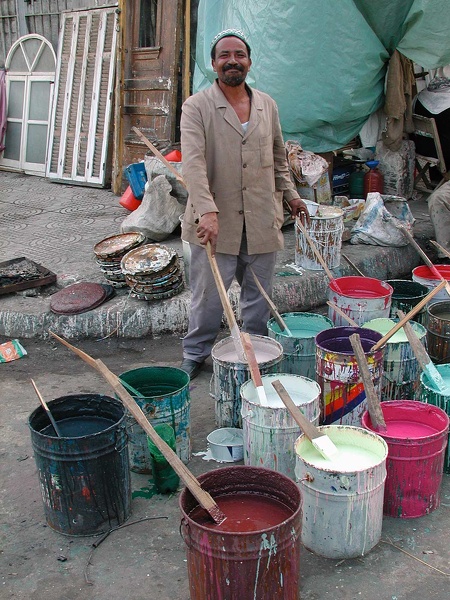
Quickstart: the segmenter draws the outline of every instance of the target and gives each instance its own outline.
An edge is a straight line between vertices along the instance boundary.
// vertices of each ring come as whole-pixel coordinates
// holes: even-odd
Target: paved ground
[[[130,299],[125,290],[104,305],[77,318],[55,316],[49,310],[49,296],[59,288],[75,281],[103,281],[93,256],[93,245],[105,237],[117,233],[127,213],[109,191],[57,184],[17,174],[0,172],[0,244],[2,260],[26,256],[58,274],[58,285],[38,291],[0,296],[0,342],[18,336],[29,354],[22,359],[1,365],[0,440],[0,547],[1,599],[31,600],[189,600],[184,542],[179,535],[180,514],[177,493],[170,497],[155,495],[150,476],[133,474],[130,525],[114,532],[94,550],[95,538],[66,537],[46,526],[27,419],[39,403],[29,381],[33,378],[46,401],[72,393],[111,393],[105,382],[86,365],[46,335],[49,327],[72,339],[89,354],[104,361],[117,374],[139,366],[179,364],[181,353],[180,337],[185,330],[189,308],[188,290],[173,299],[153,303]],[[449,596],[450,558],[448,536],[450,509],[450,476],[444,475],[441,507],[431,514],[414,520],[384,518],[381,542],[366,556],[350,560],[329,560],[302,549],[301,561],[301,600],[416,600],[447,600]],[[295,242],[293,228],[285,228],[286,249],[278,257],[274,297],[280,311],[321,309],[327,294],[327,281],[322,272],[298,274],[293,266]],[[382,279],[408,276],[419,260],[411,248],[395,249],[345,244],[344,251],[365,273]],[[206,450],[206,435],[215,428],[214,403],[210,395],[212,364],[209,359],[207,367],[191,385],[191,437],[194,454]],[[424,246],[432,234],[425,203],[418,198],[410,203],[417,220],[416,234]],[[222,466],[193,455],[188,468],[196,475]],[[182,255],[182,246],[177,232],[165,242]],[[342,263],[335,275],[351,274],[351,267]],[[155,517],[165,517],[161,519],[132,522]]]
[[[118,204],[120,199],[107,190],[52,183],[41,178],[0,171],[0,260],[8,260],[24,256],[46,267],[58,275],[57,285],[19,293],[0,296],[0,333],[10,337],[45,337],[49,328],[69,338],[102,338],[111,335],[128,338],[139,338],[143,336],[186,331],[190,300],[188,289],[169,300],[145,301],[131,298],[126,289],[118,290],[116,297],[96,309],[80,315],[58,316],[50,312],[50,296],[63,286],[79,281],[104,282],[103,276],[95,260],[94,245],[106,237],[120,233],[120,225],[129,212]],[[295,232],[292,224],[284,228],[285,250],[278,254],[274,287],[274,300],[280,312],[307,311],[324,304],[328,295],[328,280],[322,271],[298,271],[295,266]],[[381,279],[411,278],[411,269],[419,264],[420,259],[412,247],[392,248],[344,243],[342,251],[367,275]],[[419,197],[409,203],[416,218],[415,234],[425,242],[433,234],[425,202]],[[181,260],[184,253],[178,230],[162,243],[177,250]],[[332,272],[337,276],[356,274],[345,261],[341,259],[341,265]],[[237,287],[233,287],[231,297],[235,304]]]
[[[0,439],[0,599],[10,600],[189,600],[185,544],[179,535],[180,515],[177,493],[170,497],[155,495],[150,476],[134,474],[132,478],[133,497],[129,522],[161,516],[165,518],[140,522],[114,532],[93,551],[92,545],[98,537],[67,537],[46,526],[27,418],[39,404],[29,381],[32,377],[46,400],[78,392],[111,394],[109,388],[95,372],[58,343],[51,340],[26,340],[27,357],[1,366]],[[366,556],[349,560],[336,560],[321,558],[303,548],[301,554],[301,599],[309,600],[449,600],[450,548],[448,538],[450,515],[450,475],[444,475],[441,507],[429,515],[411,520],[384,517],[381,542]],[[137,367],[161,364],[177,366],[179,358],[179,338],[165,335],[156,339],[125,340],[117,338],[102,341],[82,340],[77,345],[96,358],[101,358],[115,374]],[[215,427],[214,403],[209,393],[212,368],[210,364],[190,386],[191,410],[191,437],[194,454],[206,450],[206,437]],[[224,466],[213,462],[204,461],[201,456],[193,456],[187,467],[196,475]]]

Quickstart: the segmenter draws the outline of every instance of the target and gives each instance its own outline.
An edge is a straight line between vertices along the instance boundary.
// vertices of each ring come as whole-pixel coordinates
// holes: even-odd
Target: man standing
[[[211,87],[188,98],[183,105],[181,120],[181,143],[183,159],[183,175],[189,194],[182,227],[182,239],[191,244],[190,282],[192,297],[188,332],[183,341],[183,359],[181,367],[194,379],[210,353],[220,328],[223,310],[205,248],[209,241],[226,289],[231,285],[234,275],[241,287],[240,304],[244,332],[266,336],[269,308],[254,282],[250,266],[270,296],[277,250],[283,248],[283,200],[289,203],[292,216],[309,219],[308,211],[290,178],[276,102],[267,95],[250,87],[244,82],[251,66],[250,48],[241,30],[229,29],[218,34],[211,43],[212,66],[218,77]]]

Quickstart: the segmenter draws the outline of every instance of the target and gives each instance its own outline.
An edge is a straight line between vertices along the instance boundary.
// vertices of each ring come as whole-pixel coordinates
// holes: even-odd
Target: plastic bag
[[[311,187],[317,184],[322,175],[328,171],[328,162],[322,157],[309,151],[304,151],[298,143],[293,141],[287,141],[285,145],[288,155],[288,163],[296,181],[300,184],[306,184]]]
[[[368,194],[364,209],[352,230],[350,242],[353,244],[365,244],[397,247],[406,246],[409,242],[402,232],[398,227],[399,224],[411,231],[415,220],[412,214],[405,198],[397,196],[382,195],[377,192]]]

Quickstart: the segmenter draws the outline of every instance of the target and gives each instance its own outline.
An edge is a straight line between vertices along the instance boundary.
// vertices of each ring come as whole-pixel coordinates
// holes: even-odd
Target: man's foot
[[[189,376],[192,381],[200,372],[203,366],[204,361],[200,362],[195,361],[191,359],[184,358],[180,366],[180,368],[186,372]]]

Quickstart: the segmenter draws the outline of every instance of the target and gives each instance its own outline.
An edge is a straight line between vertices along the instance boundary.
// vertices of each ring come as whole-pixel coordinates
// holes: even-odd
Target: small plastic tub
[[[236,462],[243,459],[243,430],[236,428],[227,427],[217,429],[210,433],[207,438],[211,455],[214,459],[220,462]]]

